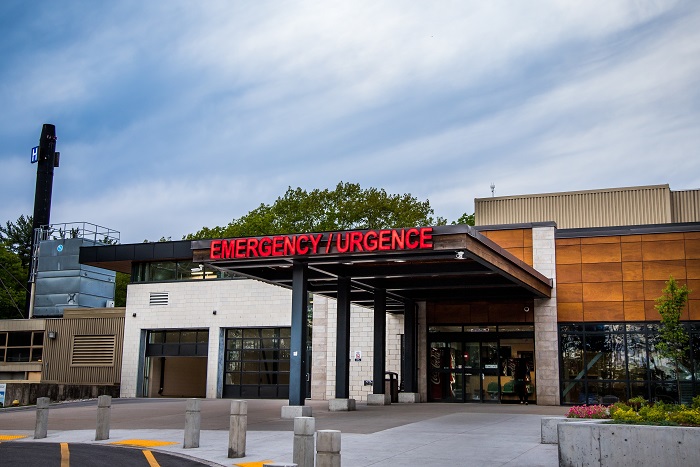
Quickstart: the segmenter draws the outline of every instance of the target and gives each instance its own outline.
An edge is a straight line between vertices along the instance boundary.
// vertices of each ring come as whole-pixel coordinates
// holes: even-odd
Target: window
[[[231,273],[215,269],[207,265],[196,263],[189,261],[168,261],[164,262],[135,263],[132,269],[132,282],[162,282],[171,281],[194,280],[229,279],[236,278]]]
[[[14,363],[29,362],[41,362],[43,351],[43,337],[44,331],[9,331],[0,333],[0,362]]]

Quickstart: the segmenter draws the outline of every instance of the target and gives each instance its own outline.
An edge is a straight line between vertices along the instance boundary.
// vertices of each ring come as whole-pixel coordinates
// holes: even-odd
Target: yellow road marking
[[[268,464],[274,463],[274,461],[270,460],[262,460],[264,461],[254,462],[249,462],[245,463],[235,464],[233,465],[240,467],[263,467],[263,465]]]
[[[125,440],[109,443],[116,445],[128,445],[142,447],[154,447],[172,445],[178,444],[178,442],[172,442],[153,440],[127,439],[129,440]]]
[[[144,450],[142,451],[148,462],[150,467],[160,467],[159,463],[156,460],[150,450]]]
[[[60,443],[61,457],[61,467],[69,467],[70,463],[70,456],[69,452],[68,443]]]
[[[10,441],[18,439],[26,438],[28,436],[26,435],[0,435],[0,441]]]

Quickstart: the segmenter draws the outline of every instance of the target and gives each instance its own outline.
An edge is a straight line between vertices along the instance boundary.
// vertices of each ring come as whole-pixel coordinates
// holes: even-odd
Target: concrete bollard
[[[42,439],[47,437],[48,419],[50,398],[46,397],[37,398],[36,409],[36,419],[34,439]]]
[[[315,450],[314,445],[315,423],[315,418],[311,417],[294,417],[293,462],[300,467],[314,467],[314,460]]]
[[[228,458],[236,458],[245,457],[247,424],[247,402],[244,400],[235,400],[231,402],[229,439]]]
[[[183,448],[187,449],[192,448],[198,448],[200,443],[201,418],[200,403],[200,399],[188,399],[186,406],[186,414],[184,436]]]
[[[109,439],[110,426],[111,396],[107,395],[102,395],[98,397],[97,418],[97,423],[95,439],[97,441]]]
[[[340,452],[341,446],[341,432],[337,430],[319,430],[317,433],[317,439],[316,446],[317,450],[316,459],[316,467],[341,467],[341,456]]]

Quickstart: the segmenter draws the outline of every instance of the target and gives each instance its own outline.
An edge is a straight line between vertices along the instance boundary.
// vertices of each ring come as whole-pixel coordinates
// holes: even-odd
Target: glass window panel
[[[433,325],[429,327],[428,332],[462,332],[462,326],[439,326]]]
[[[30,362],[30,347],[20,348],[8,348],[6,352],[6,362]]]
[[[464,332],[469,332],[478,333],[482,332],[485,333],[492,332],[496,332],[496,326],[465,326],[464,328]]]
[[[245,372],[255,372],[259,371],[259,362],[257,361],[250,362],[246,361],[242,363],[242,370]]]
[[[561,337],[562,355],[563,367],[563,375],[564,379],[577,379],[582,371],[583,369],[583,346],[582,335],[562,334]]]
[[[42,361],[42,348],[33,348],[31,354],[31,361],[34,362],[38,362]]]
[[[658,381],[675,379],[675,374],[674,363],[672,360],[662,356],[656,347],[656,346],[659,341],[658,333],[654,332],[649,334],[649,367],[652,380]]]
[[[252,361],[254,360],[256,361],[261,359],[261,355],[259,351],[254,349],[247,349],[249,350],[244,350],[242,353],[242,360],[248,361]]]
[[[241,349],[242,347],[242,340],[238,339],[227,340],[227,349]]]
[[[288,360],[290,357],[290,349],[286,348],[284,349],[280,349],[280,359]]]
[[[6,351],[5,348],[0,348],[0,362],[4,362],[5,360],[5,355]]]
[[[287,372],[282,372],[278,374],[278,384],[284,385],[288,385],[289,383],[289,373]]]
[[[232,338],[242,338],[242,330],[240,329],[228,329],[227,332],[227,338],[231,339]]]
[[[647,362],[646,339],[646,334],[631,333],[627,333],[627,352],[629,376],[630,380],[647,380]]]
[[[678,402],[677,386],[675,382],[662,383],[658,382],[652,382],[650,384],[652,391],[652,399],[656,401],[662,401],[666,403],[673,403]]]
[[[530,325],[506,325],[504,326],[498,326],[498,332],[534,332],[534,326]]]
[[[34,332],[33,335],[33,345],[38,346],[36,345],[40,346],[43,345],[43,340],[44,334],[43,330],[38,332]],[[0,342],[2,342],[1,339]]]
[[[197,342],[200,343],[208,343],[209,334],[209,330],[200,330],[198,331],[197,332]]]
[[[263,338],[274,338],[276,333],[274,328],[265,328],[261,330],[261,334]]]
[[[629,385],[630,394],[630,398],[632,398],[640,396],[644,398],[645,400],[649,400],[649,388],[648,383],[636,383],[636,382]]]
[[[588,333],[595,332],[599,333],[618,332],[624,332],[624,325],[616,324],[594,323],[584,324],[584,330]]]
[[[192,262],[176,262],[176,276],[177,280],[185,280],[202,277],[202,268],[199,267],[199,265]]]
[[[563,385],[563,394],[562,403],[567,404],[579,404],[583,403],[586,399],[583,382],[576,382],[566,381]]]
[[[7,337],[7,333],[5,332],[0,332],[0,347],[4,346],[6,345]]]
[[[290,369],[290,364],[289,360],[280,360],[278,364],[278,370],[280,371],[284,371],[288,372]]]
[[[181,330],[180,341],[182,343],[196,343],[197,341],[196,331],[184,330],[182,332]]]
[[[243,348],[246,349],[256,349],[260,348],[260,339],[243,339]]]
[[[280,337],[285,338],[290,338],[291,336],[291,328],[287,328],[289,327],[285,328],[281,328],[280,331]]]
[[[241,352],[239,351],[227,351],[226,358],[229,361],[240,361],[241,359]]]
[[[270,339],[262,339],[262,347],[268,349],[275,349],[278,345],[278,339],[272,338]]]
[[[8,332],[8,347],[19,346],[23,346],[27,347],[31,346],[31,342],[32,334],[31,332]]]
[[[463,365],[468,368],[480,368],[480,358],[479,343],[469,342],[464,344]]]
[[[605,379],[626,379],[625,362],[625,355],[624,334],[606,334],[604,335],[586,335],[586,342],[587,346],[586,359],[588,369],[587,374],[588,378]]]
[[[226,373],[226,384],[231,385],[236,385],[240,384],[241,378],[241,374],[239,373]]]
[[[498,368],[498,351],[496,342],[482,342],[481,363],[484,368]]]
[[[165,342],[165,335],[163,332],[155,331],[150,331],[149,334],[148,342],[153,344],[157,343],[160,344]]]
[[[700,333],[694,333],[691,337],[691,345],[692,353],[694,361],[694,370],[693,368],[694,376],[695,383],[700,382]]]
[[[560,325],[560,332],[582,332],[583,330],[583,326],[578,324],[569,324],[567,325]]]
[[[171,344],[178,343],[179,343],[180,335],[180,331],[166,331],[165,334],[165,343]]]
[[[259,383],[259,374],[256,372],[252,373],[242,373],[241,376],[241,384],[256,385],[260,384]]]
[[[173,262],[154,262],[149,264],[149,268],[150,272],[149,277],[151,281],[161,281],[176,280],[176,264]]]
[[[273,372],[263,372],[261,373],[260,374],[260,378],[261,384],[277,384],[277,374]]]
[[[233,362],[228,362],[226,365],[226,371],[233,372],[237,372],[241,370],[241,363],[237,361],[231,361]]]
[[[629,324],[625,327],[627,327],[627,332],[635,332],[642,333],[646,332],[647,329],[646,324]]]
[[[260,336],[260,329],[256,328],[247,328],[243,329],[243,337],[246,338],[259,338]]]

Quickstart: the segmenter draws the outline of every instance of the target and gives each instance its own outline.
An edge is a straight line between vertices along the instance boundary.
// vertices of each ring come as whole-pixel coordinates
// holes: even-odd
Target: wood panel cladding
[[[514,229],[510,230],[479,231],[484,235],[504,249],[522,261],[531,266],[533,265],[533,254],[532,229]]]
[[[484,302],[427,302],[426,307],[428,324],[469,324],[498,323],[534,323],[534,300],[523,300],[523,301],[503,302],[494,301]]]
[[[657,321],[661,318],[655,308],[655,299],[661,295],[666,282],[671,275],[681,284],[687,284],[691,290],[690,300],[682,319],[700,319],[700,232],[682,232],[676,233],[611,236],[585,238],[565,238],[556,240],[557,295],[558,321]]]
[[[92,312],[95,317],[88,318],[78,317],[51,319],[46,319],[46,335],[53,331],[55,339],[45,338],[44,345],[44,364],[42,374],[42,381],[49,382],[80,384],[98,383],[119,384],[121,377],[124,325],[124,309],[106,310],[103,315],[96,311]],[[104,350],[104,344],[106,340],[112,343],[108,353],[112,356],[111,364],[107,364],[104,360],[97,362],[92,358],[75,365],[75,350],[76,337],[79,342],[85,341],[79,350],[81,355],[94,357]],[[114,316],[116,310],[121,311],[121,316]]]

